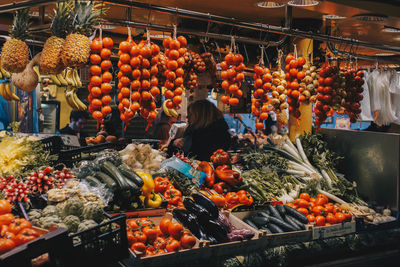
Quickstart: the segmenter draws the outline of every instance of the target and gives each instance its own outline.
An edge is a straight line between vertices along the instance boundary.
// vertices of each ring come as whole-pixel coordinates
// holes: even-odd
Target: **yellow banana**
[[[67,104],[74,110],[78,110],[79,109],[75,102],[74,102],[72,97],[73,95],[73,91],[71,87],[69,86],[65,89],[64,93],[65,91],[65,96]]]
[[[79,110],[83,111],[87,109],[87,106],[80,100],[76,94],[76,87],[75,90],[73,90],[72,98],[74,102],[78,107]]]
[[[73,70],[73,74],[76,84],[76,86],[79,88],[83,87],[83,84],[82,83],[77,69],[75,69]]]
[[[6,96],[4,89],[5,91],[5,83],[0,83],[0,94],[6,101],[8,96]]]
[[[33,65],[33,70],[34,70],[38,77],[38,82],[41,83],[41,77],[39,69],[39,67],[35,65],[34,67]]]
[[[175,109],[170,109],[169,111],[171,115],[172,116],[176,118],[178,118],[179,114],[178,113]]]
[[[72,70],[69,68],[67,68],[66,72],[65,79],[68,83],[70,85],[74,87],[76,87],[76,84],[72,76]]]
[[[164,113],[169,117],[171,117],[171,115],[168,108],[166,106],[166,101],[164,101],[162,106],[163,108]]]
[[[60,80],[58,79],[56,75],[50,75],[51,80],[58,86],[61,86],[62,85]]]
[[[3,79],[3,75],[1,71],[0,72],[0,79]]]
[[[5,78],[10,78],[11,77],[11,73],[5,70],[1,65],[0,63],[0,70]]]
[[[14,91],[15,93],[15,87],[10,83],[6,84],[6,88],[7,88],[7,84],[9,86],[9,91],[11,94],[11,99],[15,101],[20,101],[20,98],[16,95],[15,95]]]
[[[56,76],[60,82],[62,84],[60,85],[67,86],[68,86],[68,82],[64,79],[65,75],[65,71],[64,69],[61,73],[56,75]]]
[[[11,101],[11,91],[9,96],[9,93],[7,91],[7,84],[8,86],[8,90],[9,88],[9,84],[7,83],[2,83],[3,87],[2,94],[3,98],[7,100],[7,101]]]

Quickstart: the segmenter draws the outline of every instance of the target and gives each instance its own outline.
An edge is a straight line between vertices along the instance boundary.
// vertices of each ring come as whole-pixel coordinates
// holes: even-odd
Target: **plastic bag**
[[[106,161],[108,161],[112,163],[116,166],[120,165],[122,162],[121,156],[120,156],[119,152],[113,149],[106,149],[98,153],[94,161],[93,162],[99,166],[100,166]]]

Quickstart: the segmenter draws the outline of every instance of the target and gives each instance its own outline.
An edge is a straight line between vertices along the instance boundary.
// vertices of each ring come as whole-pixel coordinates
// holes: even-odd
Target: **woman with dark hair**
[[[186,155],[193,156],[198,160],[205,161],[209,161],[212,153],[218,149],[222,149],[226,150],[230,147],[231,139],[228,129],[228,126],[224,119],[223,114],[214,104],[206,100],[198,100],[188,106],[187,110],[188,126],[184,133],[183,138],[176,139],[172,142],[171,142],[174,147],[182,150]]]

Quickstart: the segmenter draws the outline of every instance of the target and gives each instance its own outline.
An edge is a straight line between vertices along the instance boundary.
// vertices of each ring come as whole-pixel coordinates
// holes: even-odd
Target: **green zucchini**
[[[284,218],[286,216],[286,212],[284,207],[282,206],[284,205],[279,204],[278,203],[275,207],[277,211],[278,211],[282,218]]]
[[[259,229],[259,227],[258,227],[249,219],[244,219],[243,221],[247,224],[255,229]]]
[[[252,220],[258,227],[259,228],[265,225],[269,222],[268,218],[263,216],[256,216],[252,218]]]
[[[92,176],[87,176],[83,179],[85,180],[91,185],[97,187],[99,187],[101,185],[103,184],[99,181],[99,180]]]
[[[301,222],[292,216],[288,215],[285,217],[289,217],[295,224],[296,222],[296,224],[300,229],[301,230],[305,230],[306,228],[305,224]]]
[[[302,223],[307,224],[309,222],[306,216],[305,216],[301,213],[294,209],[290,207],[285,205],[284,207],[286,210],[288,215],[289,215],[296,219]]]
[[[112,178],[119,186],[122,190],[126,190],[130,188],[130,187],[126,181],[126,179],[119,171],[115,165],[110,162],[106,161],[104,162],[103,162],[101,166],[101,170]]]
[[[96,172],[95,175],[96,179],[97,178],[106,185],[107,188],[114,190],[119,189],[119,185],[109,176],[106,174],[102,172]]]
[[[130,187],[130,191],[136,195],[140,195],[141,193],[141,188],[137,186],[138,185],[134,183],[134,182],[129,179],[128,179],[124,176],[126,182],[129,186]]]
[[[288,216],[285,216],[284,219],[284,221],[288,224],[292,226],[297,230],[302,230],[297,223],[293,221],[292,217]]]
[[[287,232],[296,231],[296,228],[283,221],[271,216],[269,216],[269,222],[277,226]],[[272,232],[272,229],[271,230]]]
[[[124,177],[125,177],[129,180],[133,182],[140,188],[144,185],[144,183],[141,177],[135,172],[123,167],[119,167],[119,170]]]

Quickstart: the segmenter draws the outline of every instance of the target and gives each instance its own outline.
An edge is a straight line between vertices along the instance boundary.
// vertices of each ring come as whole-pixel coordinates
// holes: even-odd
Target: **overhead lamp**
[[[384,25],[384,29],[383,27],[382,32],[393,33],[400,33],[400,29],[398,28],[393,27]]]
[[[263,8],[278,8],[286,6],[284,4],[271,1],[261,1],[263,2],[259,2],[255,5],[258,7]]]
[[[382,22],[387,20],[388,18],[388,16],[381,14],[365,13],[367,14],[362,14],[354,15],[353,18],[360,21],[375,22]]]
[[[329,14],[325,15],[323,15],[323,18],[327,20],[339,20],[346,19],[346,17],[337,15]]]
[[[288,2],[289,7],[290,6],[305,7],[314,6],[319,4],[319,1],[313,0],[292,0]]]

